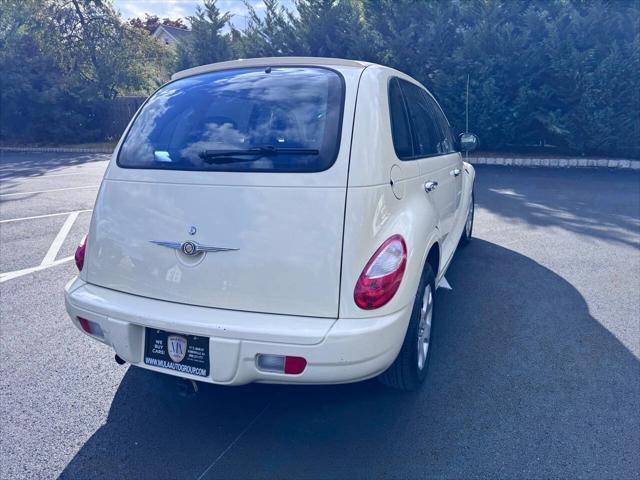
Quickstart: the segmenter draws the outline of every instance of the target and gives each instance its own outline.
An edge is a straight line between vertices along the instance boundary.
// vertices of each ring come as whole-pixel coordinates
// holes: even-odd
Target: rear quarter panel
[[[402,161],[397,158],[393,145],[389,115],[388,90],[388,81],[391,76],[409,77],[392,69],[378,66],[370,66],[363,72],[358,93],[354,123],[346,206],[340,301],[340,318],[361,318],[387,315],[413,303],[428,251],[439,236],[436,227],[438,220],[437,214],[425,201],[425,193],[421,184],[418,162]],[[393,234],[401,234],[407,243],[408,253],[407,267],[399,290],[391,301],[379,309],[366,311],[359,308],[354,302],[353,295],[356,282],[367,262],[383,242]],[[390,186],[390,170],[394,165],[402,170],[403,196],[398,199]]]

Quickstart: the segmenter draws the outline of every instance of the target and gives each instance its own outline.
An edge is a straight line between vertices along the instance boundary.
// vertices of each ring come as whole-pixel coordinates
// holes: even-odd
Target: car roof
[[[177,72],[171,76],[171,80],[174,80],[190,76],[208,72],[238,68],[268,66],[293,66],[297,65],[312,66],[328,66],[347,67],[364,68],[373,64],[368,62],[335,58],[317,57],[267,57],[263,58],[242,59],[209,64],[196,67]]]

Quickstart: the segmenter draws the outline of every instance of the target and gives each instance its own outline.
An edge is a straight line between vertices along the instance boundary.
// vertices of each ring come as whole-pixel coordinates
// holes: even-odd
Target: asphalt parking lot
[[[419,393],[407,394],[384,389],[374,381],[344,386],[294,387],[259,385],[231,388],[202,385],[199,395],[191,398],[179,396],[174,378],[114,363],[112,350],[81,335],[65,316],[62,287],[76,272],[71,256],[86,230],[107,155],[4,154],[0,166],[0,478],[13,478],[366,478],[640,478],[640,174],[633,172],[478,167],[476,190],[477,211],[473,242],[458,253],[446,277],[454,290],[439,290],[431,363],[426,385]]]

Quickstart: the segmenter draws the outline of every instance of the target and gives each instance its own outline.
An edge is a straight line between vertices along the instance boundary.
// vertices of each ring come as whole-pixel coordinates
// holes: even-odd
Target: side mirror
[[[460,134],[459,138],[460,146],[461,150],[466,152],[471,151],[476,149],[478,145],[478,138],[475,134],[467,132]]]

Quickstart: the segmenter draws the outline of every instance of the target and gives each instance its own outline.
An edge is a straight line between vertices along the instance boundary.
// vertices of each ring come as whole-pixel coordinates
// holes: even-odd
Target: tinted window
[[[455,151],[455,145],[449,124],[440,107],[428,93],[423,91],[427,102],[430,106],[433,113],[432,116],[435,120],[438,130],[438,141],[436,148],[438,152],[443,154],[450,153]]]
[[[119,153],[118,164],[123,167],[184,170],[217,171],[306,172],[326,170],[335,160],[339,147],[344,89],[341,77],[336,73],[326,69],[307,67],[286,67],[282,68],[249,68],[207,73],[174,81],[159,89],[145,105],[133,124]]]
[[[401,90],[397,79],[392,79],[389,84],[389,102],[391,125],[393,141],[396,154],[400,159],[409,158],[413,156],[413,148],[410,127],[408,118],[408,114]]]
[[[433,118],[433,110],[428,100],[428,96],[423,89],[407,81],[400,80],[407,106],[412,127],[414,147],[414,156],[421,157],[439,154],[438,145],[440,141],[440,131]]]

